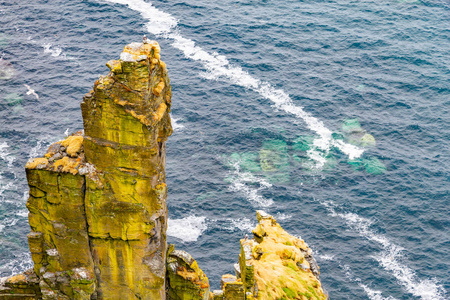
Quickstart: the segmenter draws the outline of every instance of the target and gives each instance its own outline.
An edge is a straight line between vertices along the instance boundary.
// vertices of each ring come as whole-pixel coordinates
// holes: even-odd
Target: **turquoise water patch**
[[[263,171],[267,172],[282,171],[286,171],[289,167],[289,157],[287,143],[281,140],[265,140],[259,152],[260,162],[261,167]]]
[[[307,136],[301,136],[294,140],[293,142],[292,149],[294,152],[299,151],[305,152],[311,149],[312,149],[312,145],[314,140],[316,137],[309,135]]]
[[[363,157],[351,160],[346,160],[342,158],[338,149],[333,147],[328,153],[314,146],[314,140],[319,137],[312,135],[305,135],[295,138],[291,142],[280,139],[267,139],[261,142],[260,151],[233,152],[226,160],[239,165],[239,170],[263,176],[272,184],[281,183],[288,183],[292,180],[290,175],[300,170],[310,175],[315,175],[320,172],[325,173],[331,172],[338,167],[340,163],[348,163],[355,172],[365,172],[372,175],[379,175],[385,173],[387,169],[385,165],[378,159],[374,157]],[[344,133],[333,133],[332,137],[337,140],[343,140],[358,146],[367,148],[375,146],[376,142],[374,137],[366,132],[361,126],[358,119],[349,119],[344,121],[342,126]],[[324,159],[319,162],[312,158],[315,154]]]
[[[8,44],[9,40],[7,36],[5,34],[1,33],[0,34],[0,49],[4,49]]]
[[[9,106],[14,106],[22,104],[22,103],[24,99],[22,96],[16,93],[7,93],[3,98],[3,103],[8,105]]]
[[[377,175],[384,174],[387,170],[386,166],[377,158],[373,157],[368,157],[370,158],[361,158],[350,160],[347,163],[351,166],[353,170],[358,171],[364,171],[368,173],[368,174]]]
[[[363,162],[364,168],[367,173],[377,175],[385,173],[386,171],[387,170],[385,165],[378,159],[374,157],[371,158],[362,160],[364,161]]]
[[[358,119],[346,119],[348,120],[344,120],[343,123],[341,127],[343,132],[346,133],[360,132],[364,130],[362,129]]]
[[[265,140],[259,152],[260,164],[261,168],[264,173],[265,177],[272,183],[285,183],[289,182],[290,178],[289,172],[291,167],[290,162],[290,156],[288,152],[288,147],[286,142],[282,140]]]

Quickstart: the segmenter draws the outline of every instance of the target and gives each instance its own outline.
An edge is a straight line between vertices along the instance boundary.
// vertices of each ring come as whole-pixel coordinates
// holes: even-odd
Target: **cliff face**
[[[122,299],[159,299],[164,297],[167,209],[166,205],[165,162],[165,141],[172,132],[169,114],[171,92],[165,64],[160,61],[159,46],[156,42],[146,44],[134,43],[126,46],[120,60],[107,62],[107,66],[112,70],[109,75],[98,80],[92,91],[85,96],[81,106],[85,130],[83,143],[86,160],[102,173],[95,177],[86,176],[86,190],[85,205],[91,249],[99,285],[98,292],[104,299],[112,299],[120,294]]]
[[[224,275],[221,282],[222,290],[210,292],[208,278],[189,254],[166,244],[167,210],[166,202],[167,188],[165,182],[165,141],[172,132],[170,119],[171,91],[166,66],[160,59],[160,48],[156,42],[149,41],[145,43],[133,43],[125,47],[119,59],[107,62],[110,73],[100,78],[81,103],[84,130],[51,145],[44,157],[32,159],[25,165],[30,192],[27,204],[31,232],[28,237],[34,268],[21,274],[0,280],[0,299],[171,299],[175,300],[242,299],[326,299],[317,277],[319,273],[310,250],[304,242],[287,234],[272,217],[258,212],[259,226],[253,231],[254,239],[241,239],[241,253],[234,275]]]
[[[167,218],[165,172],[165,141],[172,132],[169,114],[171,95],[171,90],[165,65],[160,59],[159,46],[155,41],[146,44],[134,43],[126,46],[119,60],[107,62],[111,72],[97,81],[93,90],[85,96],[81,105],[84,124],[84,134],[79,133],[52,145],[45,157],[32,160],[25,166],[30,190],[30,197],[27,204],[32,232],[28,236],[35,272],[39,280],[39,285],[43,299],[165,299],[165,280],[166,230]]]

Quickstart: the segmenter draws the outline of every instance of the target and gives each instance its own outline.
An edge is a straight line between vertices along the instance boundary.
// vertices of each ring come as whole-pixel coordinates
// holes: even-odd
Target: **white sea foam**
[[[318,259],[326,261],[329,261],[334,260],[334,256],[333,255],[323,254],[314,255],[319,258]]]
[[[148,32],[165,38],[172,41],[172,45],[181,51],[188,58],[200,62],[207,71],[207,73],[203,73],[203,77],[212,80],[225,79],[232,83],[252,90],[256,92],[266,99],[270,100],[275,108],[286,112],[302,119],[306,124],[308,128],[318,134],[319,138],[314,141],[315,148],[307,152],[310,158],[316,160],[316,168],[321,168],[326,162],[325,157],[332,146],[337,147],[351,159],[361,156],[364,150],[355,146],[336,140],[332,139],[332,132],[319,120],[303,110],[303,108],[295,105],[289,95],[282,90],[274,88],[271,84],[262,81],[254,77],[240,67],[235,65],[230,64],[228,60],[225,56],[214,53],[210,54],[195,44],[193,40],[185,38],[181,35],[177,27],[178,21],[172,16],[155,8],[151,3],[147,3],[142,0],[107,0],[105,1],[126,5],[131,9],[140,13],[144,19],[148,21],[146,25]]]
[[[279,213],[279,212],[274,215],[274,216],[277,221],[287,220],[292,218],[292,215],[287,214],[283,213]]]
[[[344,266],[339,260],[338,263],[340,267],[344,272],[345,276],[352,282],[356,282],[364,291],[370,300],[395,300],[397,299],[391,296],[385,297],[382,296],[382,292],[380,291],[374,290],[369,287],[365,284],[363,284],[361,279],[355,276],[354,275],[351,271],[350,267],[349,266],[344,264]]]
[[[433,279],[419,279],[415,272],[402,262],[404,255],[404,248],[394,244],[384,235],[374,232],[371,228],[372,221],[353,213],[339,213],[335,211],[336,206],[330,202],[323,202],[322,204],[326,207],[332,216],[341,218],[346,221],[347,225],[357,231],[360,235],[369,240],[378,243],[383,247],[383,251],[374,257],[385,270],[389,271],[406,290],[409,293],[424,300],[442,300],[446,299],[446,292],[442,285],[440,285]],[[373,300],[382,299],[384,298],[375,298],[379,296],[375,292]]]
[[[1,144],[0,142],[0,159],[4,160],[7,164],[9,170],[10,169],[12,168],[12,165],[15,159],[15,157],[11,155],[8,151],[9,146],[8,145],[6,142],[2,142]]]
[[[207,228],[206,222],[206,218],[202,216],[197,216],[191,215],[182,219],[170,219],[169,217],[168,224],[167,235],[180,239],[185,242],[192,242],[197,241],[199,237]]]
[[[49,54],[54,57],[57,57],[61,55],[62,53],[62,49],[58,47],[53,47],[53,45],[49,43],[45,44],[42,45],[42,46],[44,49],[44,53]]]
[[[255,228],[256,224],[255,224],[248,218],[241,218],[237,219],[229,219],[228,221],[230,222],[229,226],[224,227],[228,230],[233,231],[236,229],[237,229],[244,232],[250,232]]]
[[[174,118],[172,115],[171,117],[171,121],[173,130],[176,132],[176,131],[180,131],[184,129],[186,127],[183,124],[179,123],[180,119]]]
[[[5,191],[10,190],[14,188],[14,179],[12,180],[13,181],[9,180],[6,181],[4,177],[5,173],[9,173],[13,171],[13,164],[15,160],[15,158],[8,150],[9,146],[6,142],[2,142],[1,144],[0,142],[0,159],[6,162],[6,168],[0,168],[0,202],[4,202],[13,203],[14,201],[9,200],[5,200],[2,195]],[[16,177],[14,173],[14,178]]]
[[[28,252],[18,253],[14,253],[15,258],[14,259],[9,261],[5,264],[4,265],[0,265],[0,273],[13,275],[24,271],[33,267],[33,263],[31,257],[31,256]]]
[[[7,190],[11,189],[14,185],[12,182],[9,182],[5,185],[3,185],[3,183],[0,177],[0,196],[1,197],[3,193]],[[0,202],[12,202],[10,201],[6,201],[1,198],[0,199]]]
[[[264,179],[256,176],[249,172],[242,172],[240,168],[239,161],[230,162],[230,166],[234,168],[231,172],[229,189],[233,191],[240,192],[245,195],[247,200],[255,206],[266,207],[273,205],[274,201],[270,198],[266,198],[260,195],[259,192],[264,189],[272,187],[272,185]],[[256,184],[260,187],[255,187]]]
[[[391,296],[385,297],[382,296],[382,292],[380,291],[374,290],[370,288],[367,285],[360,283],[357,284],[365,291],[370,300],[393,300],[397,299]]]
[[[28,218],[28,210],[21,210],[15,213],[17,217],[18,216],[24,218]],[[28,196],[28,193],[27,194]]]
[[[2,232],[5,227],[9,227],[14,226],[17,224],[18,220],[17,218],[11,218],[9,217],[2,220],[1,219],[0,226],[0,232]]]

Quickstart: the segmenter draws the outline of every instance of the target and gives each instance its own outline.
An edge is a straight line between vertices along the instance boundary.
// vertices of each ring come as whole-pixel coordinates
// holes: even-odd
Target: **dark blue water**
[[[175,132],[168,142],[167,181],[169,188],[169,241],[193,254],[217,289],[221,274],[231,271],[239,252],[239,239],[255,225],[255,209],[263,209],[274,215],[291,234],[300,235],[313,248],[321,269],[321,280],[332,299],[447,299],[450,288],[449,180],[450,4],[446,1],[251,1],[152,1],[153,6],[140,0],[104,1],[26,1],[0,0],[0,277],[23,270],[31,265],[26,238],[29,229],[25,205],[28,191],[23,167],[29,158],[43,154],[49,144],[83,127],[78,103],[100,75],[107,73],[106,60],[118,58],[124,44],[141,40],[143,33],[160,43],[172,83]],[[376,142],[365,143],[361,139],[362,134],[370,134]]]

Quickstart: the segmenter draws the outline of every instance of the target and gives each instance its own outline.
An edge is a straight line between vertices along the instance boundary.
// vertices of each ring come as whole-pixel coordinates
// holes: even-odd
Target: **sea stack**
[[[30,159],[26,166],[27,180],[30,188],[28,202],[30,231],[28,238],[34,268],[7,278],[0,278],[0,300],[19,299],[98,299],[198,300],[279,299],[313,299],[322,300],[327,298],[318,279],[319,270],[310,250],[304,241],[285,232],[273,217],[261,211],[257,211],[258,225],[253,232],[253,237],[241,239],[241,253],[235,265],[229,268],[235,273],[222,276],[221,290],[211,291],[208,278],[191,255],[166,243],[167,217],[165,170],[166,140],[172,133],[170,115],[171,89],[165,64],[160,60],[160,48],[156,42],[147,39],[147,43],[133,43],[126,46],[118,59],[107,62],[110,72],[97,80],[92,91],[85,95],[81,104],[84,129],[50,146],[43,157]]]
[[[164,299],[165,291],[165,264],[167,215],[165,173],[166,138],[172,133],[170,117],[171,90],[165,64],[160,61],[160,49],[157,42],[143,44],[133,43],[125,47],[119,59],[106,63],[112,72],[97,81],[93,90],[85,96],[81,104],[84,126],[84,151],[86,160],[102,173],[96,178],[86,177],[86,190],[85,205],[92,255],[98,282],[98,293],[105,299]]]

